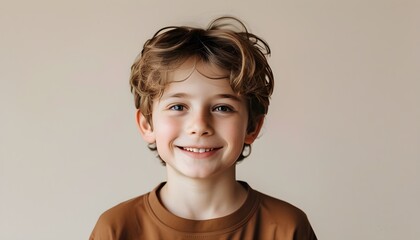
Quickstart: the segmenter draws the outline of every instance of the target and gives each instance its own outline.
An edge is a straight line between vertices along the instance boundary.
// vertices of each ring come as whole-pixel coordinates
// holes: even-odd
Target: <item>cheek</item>
[[[154,126],[159,126],[155,128],[155,132],[157,136],[157,140],[158,142],[160,138],[161,139],[169,138],[174,135],[178,133],[180,128],[181,128],[181,124],[177,121],[171,118],[164,117],[160,118],[156,121]]]
[[[236,119],[238,120],[233,121],[229,124],[221,124],[221,129],[220,133],[225,135],[227,137],[236,140],[234,141],[239,141],[243,142],[245,138],[246,134],[246,126],[247,128],[246,122],[245,122],[240,119]]]

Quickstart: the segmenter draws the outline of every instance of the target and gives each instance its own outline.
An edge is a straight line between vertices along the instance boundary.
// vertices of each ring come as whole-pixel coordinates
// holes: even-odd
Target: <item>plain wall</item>
[[[253,147],[252,155],[238,166],[238,178],[248,181],[254,188],[297,205],[307,213],[319,239],[418,239],[420,207],[420,72],[420,1],[388,0],[252,1],[230,0],[204,1],[110,1],[88,0],[58,1],[22,1],[1,0],[0,12],[0,239],[16,240],[21,239],[87,239],[100,213],[118,203],[149,191],[165,178],[165,169],[148,149],[138,133],[135,121],[135,109],[128,82],[130,66],[144,43],[157,29],[169,25],[183,25],[206,26],[211,19],[228,13],[243,20],[252,32],[264,38],[272,48],[271,64],[276,78],[275,91],[263,132]]]

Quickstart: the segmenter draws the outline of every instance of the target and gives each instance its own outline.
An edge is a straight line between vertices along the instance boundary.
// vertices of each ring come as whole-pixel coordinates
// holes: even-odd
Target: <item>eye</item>
[[[220,105],[222,106],[218,106],[213,109],[213,111],[222,112],[231,112],[234,110],[230,107],[225,105]]]
[[[171,110],[178,111],[182,111],[186,108],[182,105],[177,104],[179,105],[174,105],[169,108]]]

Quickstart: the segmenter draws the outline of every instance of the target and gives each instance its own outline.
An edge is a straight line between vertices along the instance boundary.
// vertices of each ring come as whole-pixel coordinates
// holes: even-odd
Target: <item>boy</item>
[[[90,240],[121,239],[284,239],[290,240],[317,239],[304,213],[290,204],[255,191],[247,183],[236,181],[235,172],[236,163],[249,155],[251,145],[258,135],[268,109],[269,99],[273,90],[273,75],[265,57],[270,53],[269,46],[258,37],[248,32],[243,24],[235,18],[223,17],[213,21],[207,29],[187,27],[169,27],[161,29],[149,40],[145,43],[144,48],[132,67],[130,83],[137,109],[137,122],[141,134],[151,150],[156,150],[167,171],[167,182],[162,183],[151,192],[115,206],[101,215],[91,235]],[[232,22],[243,29],[238,31],[232,30],[235,26]]]

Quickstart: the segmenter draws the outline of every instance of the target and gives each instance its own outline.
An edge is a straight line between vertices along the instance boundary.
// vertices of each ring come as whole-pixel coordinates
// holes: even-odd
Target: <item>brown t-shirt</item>
[[[227,216],[206,220],[192,220],[179,217],[168,211],[159,200],[158,193],[164,183],[155,188],[152,192],[124,202],[108,210],[101,215],[91,235],[89,240],[118,240],[145,239],[149,240],[158,239],[169,239],[173,240],[188,239],[224,239],[229,240],[250,239],[307,240],[317,240],[315,234],[304,212],[290,204],[263,194],[250,188],[247,183],[241,182],[248,192],[246,201],[238,210]]]

